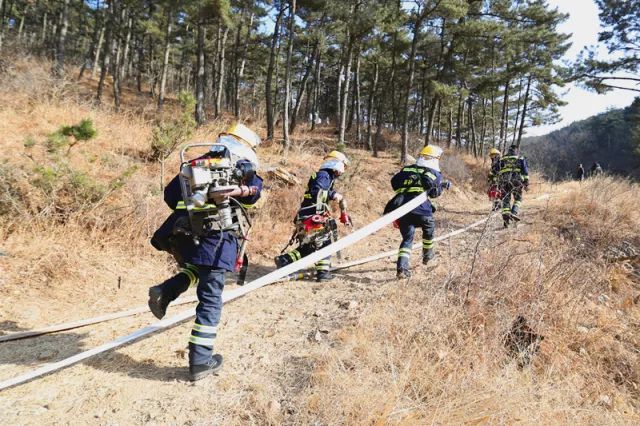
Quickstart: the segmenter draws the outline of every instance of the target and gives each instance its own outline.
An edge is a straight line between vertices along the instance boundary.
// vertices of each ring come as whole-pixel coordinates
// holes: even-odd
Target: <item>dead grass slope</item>
[[[307,423],[491,424],[496,423],[637,424],[640,419],[640,279],[640,217],[640,186],[618,180],[605,178],[561,185],[557,196],[546,202],[530,203],[524,217],[532,223],[494,238],[484,237],[475,256],[461,257],[455,265],[439,268],[426,279],[423,275],[392,288],[379,302],[371,305],[355,325],[344,328],[335,343],[335,349],[315,359],[312,379],[298,400],[305,409],[297,420]],[[517,317],[525,318],[527,325],[512,333]]]

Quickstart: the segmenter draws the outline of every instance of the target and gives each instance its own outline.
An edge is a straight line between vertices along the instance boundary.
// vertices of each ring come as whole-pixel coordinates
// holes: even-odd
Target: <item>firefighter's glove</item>
[[[395,229],[399,229],[400,227],[399,221],[397,220],[396,220],[392,222],[392,224]]]
[[[347,213],[348,212],[343,211],[340,216],[340,219],[339,219],[341,223],[348,226],[352,226],[351,218],[350,217]]]
[[[452,186],[452,182],[448,180],[444,180],[443,179],[442,184],[443,189],[450,190]]]

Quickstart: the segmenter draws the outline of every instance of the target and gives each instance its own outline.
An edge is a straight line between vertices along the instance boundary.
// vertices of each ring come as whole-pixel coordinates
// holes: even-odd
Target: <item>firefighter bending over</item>
[[[348,214],[346,201],[342,195],[333,189],[334,181],[344,173],[345,169],[349,164],[347,157],[339,151],[331,151],[324,159],[319,171],[311,175],[299,210],[294,219],[295,231],[288,245],[298,242],[298,248],[275,257],[274,261],[277,267],[281,268],[331,244],[332,240],[337,240],[337,226],[335,220],[331,217],[331,213],[327,204],[330,200],[339,203],[341,214],[339,219],[342,224],[351,225],[351,220]],[[316,263],[316,281],[327,281],[332,279],[330,256]]]
[[[189,340],[189,368],[191,381],[199,380],[222,367],[222,355],[212,353],[222,308],[222,296],[226,272],[234,271],[238,263],[238,255],[242,256],[250,222],[246,214],[246,207],[254,204],[259,199],[262,187],[262,180],[256,173],[258,162],[255,150],[261,139],[252,131],[240,124],[234,124],[225,132],[220,134],[208,153],[194,160],[186,161],[184,155],[188,146],[180,153],[183,161],[180,173],[169,183],[164,192],[164,200],[173,212],[155,233],[151,241],[155,248],[173,254],[181,268],[178,273],[161,284],[150,288],[148,304],[153,314],[160,319],[165,315],[168,305],[191,286],[196,286],[199,303],[196,308],[196,317]]]
[[[522,192],[529,189],[529,176],[528,167],[526,159],[518,155],[518,149],[516,145],[511,145],[506,155],[494,164],[489,175],[497,179],[499,190],[502,192],[502,215],[504,227],[507,228],[511,220],[520,221],[519,212],[523,197]],[[510,203],[513,196],[513,205]]]
[[[442,191],[451,187],[451,182],[443,179],[440,171],[439,160],[443,152],[440,147],[429,145],[422,149],[415,164],[405,167],[392,177],[391,184],[396,194],[386,205],[384,212],[386,214],[405,204],[426,191],[429,198],[435,198],[441,195]],[[397,278],[407,278],[411,276],[409,261],[416,227],[421,227],[423,234],[422,245],[423,249],[422,261],[425,265],[435,257],[434,248],[435,221],[433,217],[436,207],[429,199],[398,220],[393,224],[400,230],[402,237],[397,260]]]

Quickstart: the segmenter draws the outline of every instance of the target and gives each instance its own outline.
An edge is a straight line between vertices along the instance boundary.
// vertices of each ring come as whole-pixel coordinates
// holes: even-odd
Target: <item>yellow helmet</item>
[[[443,152],[442,148],[439,147],[434,145],[428,145],[423,148],[422,149],[419,154],[419,157],[438,159],[440,158]]]
[[[255,150],[257,146],[261,143],[260,137],[254,132],[244,125],[239,123],[235,122],[225,131],[221,132],[219,136],[230,135],[249,146],[250,147]]]
[[[489,156],[492,157],[497,156],[501,156],[501,152],[497,149],[496,148],[492,148],[489,152]]]
[[[350,162],[346,156],[346,155],[339,151],[335,150],[330,152],[325,156],[323,160],[336,159],[344,163],[346,165],[344,166],[349,166]]]

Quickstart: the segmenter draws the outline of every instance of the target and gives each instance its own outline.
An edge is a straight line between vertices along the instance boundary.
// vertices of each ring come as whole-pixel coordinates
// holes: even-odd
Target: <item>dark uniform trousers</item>
[[[433,250],[434,244],[435,222],[432,216],[420,215],[409,213],[398,220],[400,232],[402,236],[402,240],[398,254],[397,265],[397,270],[409,270],[409,263],[416,227],[421,227],[423,234],[423,259],[427,254]]]
[[[524,183],[520,176],[515,174],[509,174],[500,176],[500,189],[503,193],[502,206],[502,215],[506,217],[511,213],[512,214],[517,215],[520,207],[522,203]],[[513,199],[513,206],[512,203],[512,197]]]

